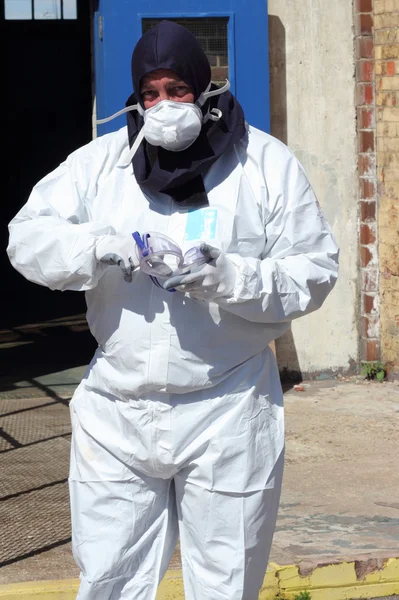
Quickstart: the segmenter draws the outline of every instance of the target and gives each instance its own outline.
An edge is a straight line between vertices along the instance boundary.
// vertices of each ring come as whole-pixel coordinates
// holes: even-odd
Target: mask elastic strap
[[[215,90],[209,91],[211,86],[211,81],[204,92],[200,94],[199,98],[197,99],[196,104],[201,107],[202,107],[208,98],[219,95],[229,90],[230,88],[230,83],[226,78],[226,84],[221,88],[219,88]]]
[[[137,136],[134,142],[132,147],[124,153],[123,158],[119,161],[117,166],[127,167],[131,164],[132,160],[138,149],[144,137],[144,128],[142,127]]]
[[[128,152],[128,154],[125,160],[121,160],[118,164],[118,166],[126,167],[129,166],[137,150],[143,139],[144,135],[143,127],[141,128],[132,147]],[[102,124],[108,122],[121,115],[131,111],[136,110],[142,115],[144,115],[144,111],[140,104],[136,104],[124,108],[110,116],[106,118],[102,119],[96,120],[96,124]]]
[[[142,108],[139,104],[135,104],[137,105],[132,105],[124,108],[110,116],[103,119],[100,119],[96,120],[96,124],[103,124],[110,121],[119,116],[126,113],[131,111],[136,110],[141,114],[144,112]]]
[[[214,109],[209,110],[203,119],[203,123],[205,123],[209,120],[216,121],[220,120],[223,114],[221,110],[216,108],[212,108]]]

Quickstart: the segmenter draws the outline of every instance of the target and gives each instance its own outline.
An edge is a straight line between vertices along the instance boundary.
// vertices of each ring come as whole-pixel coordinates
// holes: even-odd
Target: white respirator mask
[[[166,100],[161,101],[152,107],[145,110],[138,104],[127,107],[107,118],[95,121],[99,124],[105,123],[128,111],[136,110],[143,116],[144,124],[137,136],[135,141],[126,158],[125,167],[130,164],[144,137],[152,146],[159,146],[169,151],[178,152],[185,150],[191,146],[199,136],[203,124],[209,120],[218,121],[222,116],[222,111],[215,108],[210,110],[203,116],[201,108],[209,97],[219,95],[229,90],[230,84],[226,79],[226,84],[221,88],[209,92],[211,82],[195,103],[189,103]]]
[[[151,108],[144,111],[144,125],[142,129],[144,138],[153,146],[160,146],[165,149],[175,152],[183,151],[189,147],[198,137],[202,127],[203,115],[200,108],[195,104],[163,100]]]

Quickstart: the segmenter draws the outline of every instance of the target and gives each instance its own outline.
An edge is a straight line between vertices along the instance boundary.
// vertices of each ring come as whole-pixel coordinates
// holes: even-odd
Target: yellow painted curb
[[[282,566],[270,564],[260,591],[259,600],[275,600],[278,595],[279,600],[294,600],[301,592],[308,591],[312,600],[335,600],[368,599],[399,594],[399,558],[391,558],[386,560],[370,560],[332,564],[318,566],[302,575],[298,566]],[[0,585],[0,600],[75,600],[79,585],[79,580],[62,580],[58,581],[31,582],[18,584]],[[169,570],[160,584],[156,600],[185,600],[181,570]]]
[[[279,597],[283,600],[294,600],[299,593],[305,591],[309,592],[312,600],[344,600],[383,597],[399,593],[399,558],[391,558],[384,561],[374,559],[317,566],[306,575],[301,575],[298,566],[276,567],[276,576],[279,581]]]
[[[4,585],[0,586],[0,599],[2,600],[75,600],[79,586],[79,580],[75,579],[73,580],[43,581],[35,582],[19,583]]]

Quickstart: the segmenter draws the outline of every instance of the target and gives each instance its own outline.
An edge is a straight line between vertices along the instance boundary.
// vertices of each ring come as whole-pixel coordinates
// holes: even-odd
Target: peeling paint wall
[[[344,0],[328,3],[317,0],[293,1],[269,0],[269,19],[272,134],[287,144],[302,163],[341,247],[340,277],[335,289],[320,310],[293,323],[292,331],[276,342],[277,358],[281,370],[298,371],[308,374],[338,369],[347,370],[358,358],[358,329],[357,322],[358,274],[357,193],[356,186],[357,158],[355,104],[353,9],[351,1]]]

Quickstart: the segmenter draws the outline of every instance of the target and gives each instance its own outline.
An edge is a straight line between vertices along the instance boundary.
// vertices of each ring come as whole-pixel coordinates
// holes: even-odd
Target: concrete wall
[[[357,188],[356,180],[357,161],[355,101],[353,9],[351,0],[336,0],[333,4],[322,0],[285,1],[269,0],[269,21],[272,119],[272,134],[287,143],[302,163],[337,238],[341,249],[340,278],[333,292],[319,311],[294,322],[290,333],[277,341],[277,358],[281,370],[298,371],[308,374],[350,369],[358,359],[358,326],[357,322],[358,284]]]

